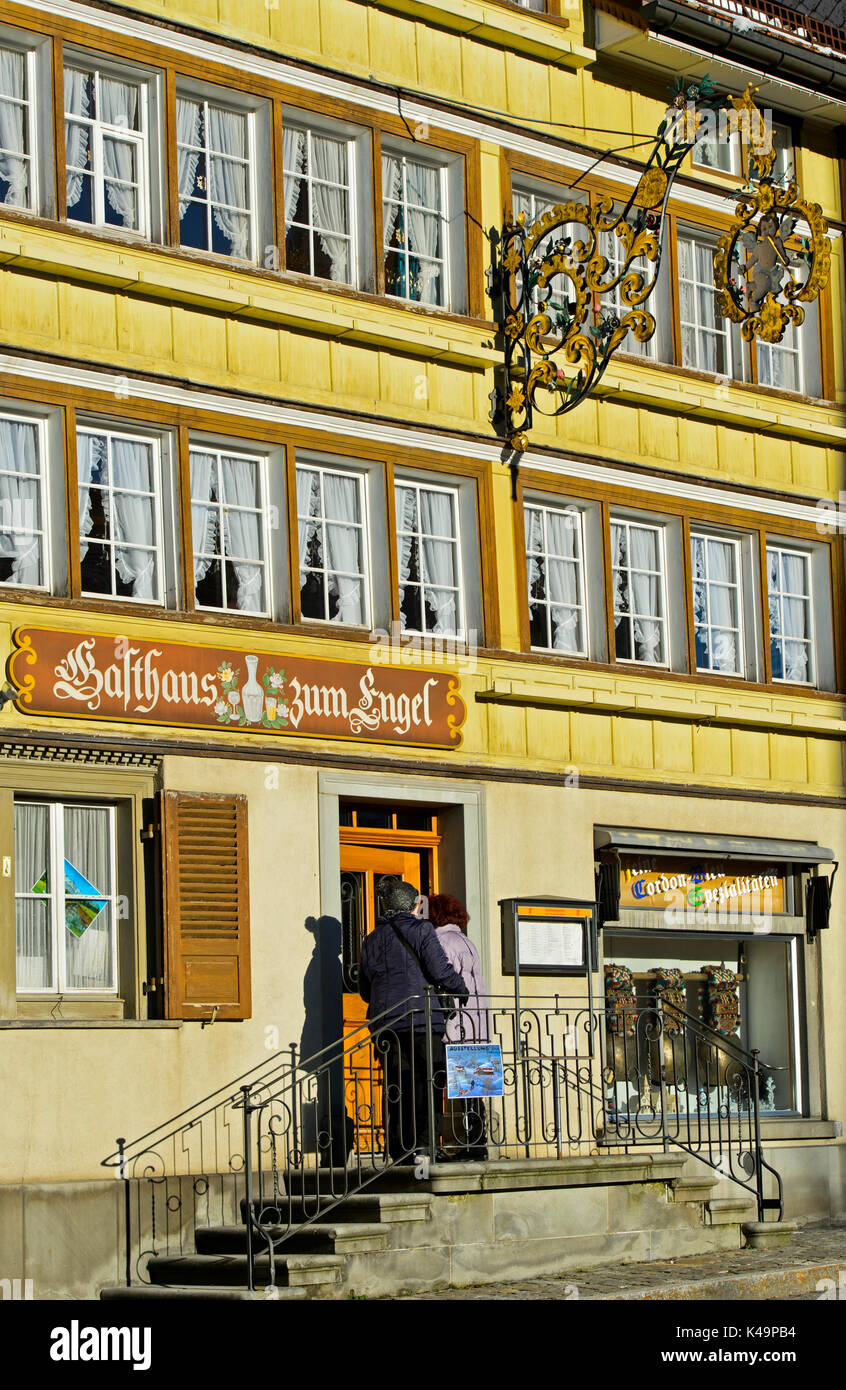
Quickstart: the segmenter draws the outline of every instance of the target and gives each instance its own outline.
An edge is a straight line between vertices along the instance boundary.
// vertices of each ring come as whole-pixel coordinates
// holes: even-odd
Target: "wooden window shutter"
[[[162,856],[164,867],[165,1017],[172,1019],[247,1019],[251,1014],[249,927],[247,797],[236,795],[214,795],[167,791],[162,793]]]

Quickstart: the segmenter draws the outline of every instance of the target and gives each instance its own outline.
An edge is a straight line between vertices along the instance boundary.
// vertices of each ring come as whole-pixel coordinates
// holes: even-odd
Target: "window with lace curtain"
[[[266,615],[270,613],[267,522],[267,458],[221,448],[197,447],[190,450],[191,517],[192,522],[195,599],[198,608]]]
[[[255,197],[256,167],[254,113],[230,108],[209,100],[182,95],[176,100],[177,140],[177,170],[181,245],[249,261],[257,259]]]
[[[2,414],[0,418],[0,584],[42,588],[50,588],[49,554],[45,500],[45,472],[47,463],[45,422]]]
[[[110,994],[117,993],[115,810],[109,805],[16,801],[14,811],[15,841],[15,895],[17,988],[20,993],[72,995],[87,993]]]
[[[419,634],[430,633],[464,639],[465,625],[461,548],[459,537],[459,510],[457,489],[441,488],[404,479],[396,481],[395,490],[399,601],[402,631]]]
[[[20,51],[7,47],[0,42],[0,205],[13,208],[35,210],[37,206],[37,175],[32,163],[36,134],[35,92],[36,58],[34,50]]]
[[[309,464],[297,464],[296,473],[300,605],[302,618],[358,626],[370,626],[370,611],[366,479],[363,474]]]
[[[151,235],[149,148],[149,119],[147,82],[128,73],[118,76],[95,65],[73,62],[64,67],[65,119],[65,147],[67,214],[70,221],[134,231],[144,236]]]
[[[163,602],[164,577],[163,566],[160,440],[115,430],[83,427],[77,431],[77,463],[81,583],[83,595],[136,599],[151,603]]]
[[[623,661],[634,661],[654,665],[667,665],[668,658],[664,539],[662,528],[612,516],[611,525],[612,570],[616,659]]]
[[[817,680],[815,652],[812,576],[812,559],[810,552],[767,543],[767,573],[772,680],[813,685]]]
[[[524,506],[531,647],[556,651],[578,656],[588,656],[584,567],[584,534],[582,513],[574,507],[548,507],[532,504]]]
[[[447,308],[455,307],[450,278],[449,196],[446,166],[401,152],[382,149],[383,233],[386,294],[399,299]]]
[[[319,129],[286,123],[283,129],[283,182],[286,265],[287,269],[349,285],[359,284],[357,232],[354,211],[355,155],[354,140],[343,136],[339,138]]]
[[[694,628],[697,670],[741,676],[744,670],[742,597],[740,541],[726,537],[691,532],[691,548]]]

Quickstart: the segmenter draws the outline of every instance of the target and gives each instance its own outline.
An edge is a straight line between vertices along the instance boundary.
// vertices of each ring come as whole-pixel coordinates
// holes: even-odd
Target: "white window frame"
[[[816,601],[813,556],[811,552],[768,536],[766,541],[767,605],[767,640],[770,645],[771,659],[774,636],[783,643],[787,641],[800,642],[808,648],[809,675],[805,681],[799,681],[795,678],[771,675],[774,683],[805,686],[816,689],[819,683],[819,658],[818,651]],[[801,595],[779,588],[774,590],[770,581],[770,557],[773,552],[799,559],[804,562],[807,581],[807,593]],[[802,600],[806,603],[809,617],[808,628],[811,637],[805,639],[784,637],[783,602],[785,598]],[[773,634],[769,609],[774,597],[778,600],[782,630],[781,634]],[[779,560],[779,580],[781,580],[781,560]]]
[[[328,615],[329,603],[328,578],[337,572],[327,568],[328,557],[323,477],[328,474],[340,477],[355,479],[358,488],[360,521],[353,524],[361,531],[361,552],[363,573],[347,576],[361,580],[362,604],[362,619],[360,623],[348,624],[328,616],[318,618],[300,613],[300,620],[305,623],[318,623],[331,628],[371,629],[373,605],[372,582],[372,568],[370,548],[370,515],[369,478],[367,472],[353,469],[339,468],[309,457],[296,459],[295,470],[295,491],[297,472],[306,471],[321,474],[321,556],[324,563],[320,569],[307,566],[304,556],[299,556],[299,521],[315,521],[314,517],[301,517],[297,506],[297,580],[302,572],[318,574],[322,577],[324,613]]]
[[[737,354],[731,323],[716,316],[714,324],[701,322],[699,295],[701,290],[708,290],[713,296],[715,292],[712,275],[707,281],[696,279],[696,249],[707,248],[713,258],[716,242],[712,236],[692,227],[679,227],[677,232],[679,313],[681,366],[688,369],[707,373],[711,375],[735,378],[739,375],[736,362]],[[725,367],[703,365],[701,360],[700,334],[705,334],[725,342]],[[682,316],[682,301],[681,288],[683,281],[691,287],[694,308],[695,320],[685,320]],[[693,262],[693,279],[682,276],[680,245],[682,241],[690,243]],[[696,349],[696,361],[685,360],[685,328],[693,332]]]
[[[732,671],[722,670],[713,665],[707,666],[696,665],[697,672],[741,679],[745,678],[746,666],[745,635],[745,617],[743,583],[743,564],[742,543],[740,538],[692,527],[690,531],[691,549],[691,574],[692,596],[697,582],[703,586],[706,610],[708,617],[704,625],[709,655],[712,651],[710,635],[715,625],[710,623],[710,589],[712,582],[734,590],[736,597],[736,628],[726,629],[734,633],[736,641],[736,668]],[[711,580],[709,572],[708,546],[714,543],[730,546],[733,556],[733,579],[725,584]],[[702,540],[705,547],[705,575],[700,581],[693,574],[693,542]],[[694,628],[694,640],[699,629],[695,617],[695,598],[693,598]]]
[[[258,465],[260,504],[258,508],[242,508],[228,504],[221,495],[215,504],[194,498],[192,492],[189,505],[192,509],[192,564],[196,557],[209,558],[210,552],[198,551],[198,538],[193,533],[193,509],[195,505],[204,509],[216,509],[218,514],[218,552],[212,557],[222,564],[221,579],[223,593],[226,598],[225,562],[232,560],[224,551],[224,513],[230,510],[245,511],[258,516],[262,559],[258,562],[263,572],[264,607],[260,609],[243,610],[198,603],[196,596],[196,580],[192,580],[194,587],[194,603],[197,610],[234,615],[241,614],[245,617],[269,617],[274,613],[273,568],[270,551],[270,530],[269,526],[270,508],[267,454],[259,452],[252,453],[240,445],[229,446],[220,440],[213,443],[189,442],[189,492],[190,488],[190,459],[195,452],[216,455],[218,470],[218,486],[222,495],[224,489],[221,458],[239,459]],[[246,557],[235,557],[250,564],[256,563]]]
[[[39,472],[37,476],[41,522],[41,527],[28,533],[40,535],[41,541],[42,583],[25,587],[29,589],[51,592],[54,579],[53,553],[54,543],[51,513],[49,502],[48,471],[50,467],[50,455],[48,438],[49,424],[45,417],[18,414],[0,407],[0,419],[35,427],[36,431]],[[0,581],[0,593],[4,591],[16,592],[24,588],[10,580]],[[3,506],[0,502],[0,530],[27,530],[13,525],[4,526]],[[33,476],[16,472],[12,476],[19,478]]]
[[[609,518],[613,545],[613,527],[625,526],[627,534],[626,552],[627,556],[626,574],[631,606],[632,585],[631,578],[632,571],[630,533],[632,528],[654,532],[658,538],[660,616],[636,614],[630,605],[628,613],[620,613],[619,617],[628,619],[630,627],[631,649],[635,653],[636,647],[634,624],[636,618],[643,617],[659,623],[662,638],[661,645],[663,659],[654,663],[635,656],[623,657],[616,654],[617,608],[613,610],[614,645],[613,660],[618,663],[645,666],[658,669],[670,669],[670,619],[667,583],[667,553],[665,529],[663,525],[613,513]],[[611,561],[612,581],[612,598],[613,594],[614,557],[612,549]],[[645,571],[636,571],[640,573],[652,573]]]
[[[16,983],[16,993],[40,996],[101,997],[118,993],[117,872],[116,821],[114,805],[101,802],[77,802],[47,801],[39,797],[21,796],[15,798],[15,805],[36,805],[48,807],[50,850],[49,856],[51,961],[53,966],[53,985],[29,987]],[[112,971],[110,983],[94,987],[73,987],[66,984],[66,954],[62,946],[65,927],[64,822],[65,809],[76,806],[108,811],[110,893],[98,892],[96,896],[107,900],[111,926],[111,953]],[[34,895],[30,889],[20,890],[15,884],[15,900],[35,898],[44,902],[44,895]]]
[[[426,589],[439,587],[427,584],[423,577],[422,563],[424,535],[421,524],[420,493],[427,491],[449,496],[450,500],[455,533],[453,537],[430,536],[427,532],[425,539],[447,540],[454,545],[456,579],[456,612],[455,631],[451,633],[435,633],[433,629],[424,627],[420,629],[402,627],[403,635],[425,637],[443,637],[462,642],[466,640],[466,603],[464,569],[461,533],[461,514],[459,488],[450,484],[439,485],[422,481],[405,475],[395,475],[393,504],[396,512],[396,490],[399,486],[417,491],[417,505],[418,529],[416,533],[401,532],[398,520],[396,525],[397,545],[402,534],[410,534],[417,540],[420,569],[420,581],[413,587],[420,587],[421,615],[425,623],[426,608],[425,601]]]
[[[118,603],[137,603],[164,607],[168,581],[163,496],[162,440],[158,435],[79,421],[77,425],[77,434],[105,437],[110,443],[112,439],[124,439],[131,442],[149,444],[152,450],[154,488],[152,494],[145,493],[137,495],[152,496],[155,531],[154,551],[156,559],[157,591],[156,598],[116,594],[116,571],[114,553],[117,543],[111,535],[107,541],[86,538],[89,545],[97,545],[109,550],[112,594],[81,589],[82,597],[107,600]],[[110,455],[108,492],[111,500],[114,491]],[[81,484],[77,476],[77,504]],[[125,488],[117,491],[132,491]]]
[[[555,506],[525,498],[524,505],[525,554],[527,560],[541,558],[547,566],[550,558],[561,559],[568,563],[573,563],[572,557],[552,556],[549,548],[547,519],[550,514],[565,515],[572,519],[572,526],[577,536],[577,556],[575,561],[578,578],[578,601],[579,623],[582,641],[580,648],[571,650],[555,647],[552,640],[550,608],[556,606],[548,596],[548,581],[545,586],[547,597],[533,601],[529,586],[528,593],[530,627],[532,606],[541,606],[544,610],[548,640],[547,644],[542,646],[532,643],[531,650],[555,653],[563,658],[588,658],[590,625],[588,587],[585,581],[585,540],[584,517],[582,510],[572,506]],[[543,551],[535,552],[529,550],[529,528],[526,522],[526,514],[530,509],[541,514],[543,531]]]
[[[427,258],[429,263],[441,265],[442,302],[418,299],[394,293],[387,288],[387,258],[399,248],[387,245],[384,234],[386,204],[395,204],[384,184],[384,167],[380,164],[380,189],[383,232],[379,252],[385,276],[385,295],[397,304],[417,305],[426,310],[457,313],[466,312],[466,241],[464,223],[464,156],[431,149],[423,153],[421,145],[399,140],[385,140],[382,144],[382,154],[402,161],[402,197],[398,205],[407,210],[407,162],[421,164],[439,172],[441,237],[442,258]],[[409,256],[406,250],[405,261],[407,270]]]
[[[307,274],[315,278],[320,278],[314,268],[314,239],[319,233],[314,218],[312,185],[314,181],[313,169],[312,144],[314,139],[329,139],[346,146],[348,230],[344,237],[349,241],[350,280],[342,281],[329,280],[328,283],[359,288],[361,282],[362,238],[357,211],[359,200],[358,175],[356,153],[356,138],[344,133],[325,129],[306,120],[285,120],[285,125],[306,136],[306,173],[297,176],[307,188],[309,223],[286,221],[283,232],[287,242],[289,227],[308,234],[310,269],[306,272],[293,267],[294,274]],[[284,186],[286,174],[283,163],[282,177]]]
[[[3,95],[2,102],[25,107],[25,136],[28,153],[22,156],[15,152],[16,157],[27,159],[29,201],[23,204],[7,203],[0,204],[3,209],[20,212],[25,211],[36,213],[39,209],[39,187],[42,156],[37,109],[38,93],[38,55],[35,47],[9,42],[5,31],[0,28],[0,48],[19,54],[24,58],[25,86],[26,94],[23,101]]]
[[[139,95],[138,116],[140,129],[131,132],[127,127],[105,123],[100,117],[78,116],[65,110],[63,114],[65,133],[68,123],[88,125],[90,133],[90,146],[92,201],[92,221],[74,217],[70,208],[67,212],[67,220],[71,224],[144,239],[152,239],[151,170],[152,154],[150,95],[151,76],[128,65],[124,68],[97,57],[65,51],[63,67],[95,79],[95,111],[100,109],[99,84],[102,77],[137,87]],[[115,136],[136,145],[138,181],[137,201],[139,226],[134,228],[105,220],[106,195],[105,188],[106,179],[103,157],[103,137]]]
[[[209,149],[207,142],[204,146],[184,145],[177,139],[177,159],[180,147],[201,153],[206,162],[207,196],[204,201],[191,193],[187,200],[190,204],[204,208],[208,247],[196,247],[182,241],[180,216],[180,248],[221,257],[225,261],[242,260],[232,253],[218,251],[213,248],[213,226],[214,208],[218,205],[247,216],[249,221],[249,233],[247,261],[254,263],[258,260],[258,224],[259,220],[256,175],[257,157],[256,110],[242,108],[237,102],[227,102],[223,94],[219,98],[179,88],[176,98],[203,106],[203,135],[208,141],[208,108],[214,107],[246,119],[247,157],[224,155],[222,151],[211,152],[246,165],[248,207],[242,209],[227,204],[213,203],[208,178]]]

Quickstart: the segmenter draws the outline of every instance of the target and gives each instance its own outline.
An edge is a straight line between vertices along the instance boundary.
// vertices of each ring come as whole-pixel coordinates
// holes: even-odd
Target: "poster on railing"
[[[473,1044],[446,1044],[447,1098],[452,1099],[494,1098],[503,1096],[503,1066],[501,1045],[492,1043]]]

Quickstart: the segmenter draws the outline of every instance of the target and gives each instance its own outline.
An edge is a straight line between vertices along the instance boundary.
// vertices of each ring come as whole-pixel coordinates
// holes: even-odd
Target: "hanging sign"
[[[492,1043],[450,1044],[445,1045],[447,1080],[447,1098],[452,1099],[464,1099],[502,1097],[504,1078],[501,1045]]]
[[[9,678],[17,688],[16,706],[22,713],[148,724],[189,726],[207,731],[247,734],[306,735],[446,748],[458,748],[466,710],[454,673],[270,653],[32,627],[17,629],[9,665]]]
[[[768,863],[706,861],[672,857],[651,856],[645,859],[620,855],[620,907],[662,910],[669,908],[691,908],[717,912],[734,911],[785,913],[785,880],[782,866]]]

